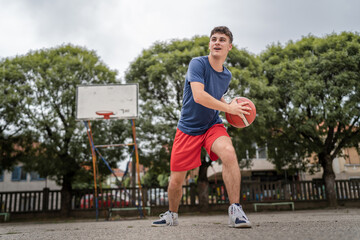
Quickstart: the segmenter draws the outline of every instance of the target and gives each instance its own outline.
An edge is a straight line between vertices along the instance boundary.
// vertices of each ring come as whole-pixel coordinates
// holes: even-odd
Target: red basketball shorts
[[[170,171],[187,171],[199,167],[201,164],[201,150],[203,146],[209,155],[212,161],[217,161],[218,157],[215,153],[211,152],[211,147],[216,139],[222,136],[229,136],[223,124],[216,124],[209,129],[208,129],[206,133],[202,135],[193,136],[183,133],[181,130],[177,129],[176,134],[174,141],[171,155],[170,166]]]

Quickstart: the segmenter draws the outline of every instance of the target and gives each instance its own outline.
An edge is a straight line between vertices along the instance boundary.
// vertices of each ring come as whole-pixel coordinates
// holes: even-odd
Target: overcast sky
[[[214,26],[225,25],[231,29],[234,35],[234,44],[240,48],[244,48],[253,53],[257,54],[266,49],[267,44],[278,42],[284,44],[290,40],[298,40],[304,35],[312,34],[320,37],[333,32],[350,31],[360,31],[360,0],[203,0],[184,0],[180,1],[164,0],[18,0],[0,0],[0,58],[22,55],[31,50],[54,47],[68,43],[85,47],[90,50],[95,50],[102,60],[112,69],[118,70],[120,79],[133,60],[140,55],[142,50],[148,48],[156,41],[168,41],[172,39],[179,39],[190,38],[196,35],[208,35]]]

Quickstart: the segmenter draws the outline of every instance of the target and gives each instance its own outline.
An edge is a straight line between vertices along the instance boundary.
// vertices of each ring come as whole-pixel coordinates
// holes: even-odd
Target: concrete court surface
[[[294,211],[273,211],[250,213],[248,215],[253,225],[252,229],[234,229],[227,226],[228,217],[226,213],[222,214],[205,214],[180,215],[179,219],[180,225],[175,227],[150,227],[151,223],[157,217],[149,217],[146,219],[133,219],[108,221],[102,220],[97,221],[91,220],[76,220],[68,222],[61,221],[53,222],[28,222],[22,223],[18,222],[0,223],[0,240],[11,239],[54,239],[58,240],[83,239],[173,239],[218,239],[265,240],[286,240],[290,239],[313,240],[321,239],[328,240],[360,240],[360,209],[332,209],[318,210]]]

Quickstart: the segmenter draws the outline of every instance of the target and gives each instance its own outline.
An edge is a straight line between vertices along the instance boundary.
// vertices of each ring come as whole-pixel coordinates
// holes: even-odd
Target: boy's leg
[[[168,193],[169,207],[169,211],[177,213],[182,195],[182,187],[187,171],[172,171],[170,176],[170,180],[168,188]]]
[[[187,171],[195,168],[201,165],[201,159],[202,135],[194,136],[188,135],[184,133],[177,129],[176,135],[175,137],[171,154],[170,165],[171,174],[168,188],[169,210],[172,212],[178,212],[179,205],[182,195],[182,185],[184,181]]]
[[[180,202],[182,195],[182,185],[184,181],[187,171],[191,169],[195,168],[201,165],[201,160],[200,158],[202,142],[202,136],[191,136],[184,133],[177,129],[176,135],[175,137],[171,155],[170,166],[171,173],[170,178],[168,189],[169,211],[165,212],[166,213],[160,215],[160,220],[154,221],[151,225],[157,227],[168,226],[178,226],[178,211]]]
[[[160,219],[152,223],[152,226],[157,227],[172,226],[176,226],[179,224],[178,219],[178,211],[179,205],[182,195],[182,184],[185,178],[186,174],[187,171],[172,171],[171,173],[169,187],[168,185],[168,189],[169,211],[166,212],[162,214],[159,215]]]
[[[239,228],[248,228],[252,226],[250,222],[239,203],[240,199],[240,185],[241,179],[240,170],[237,159],[234,147],[233,146],[230,137],[226,136],[221,136],[216,139],[212,145],[211,150],[222,160],[223,166],[223,172],[222,170],[223,179],[225,183],[230,202],[229,211],[228,209],[229,217],[229,226]]]
[[[222,174],[225,184],[229,198],[230,204],[239,203],[240,199],[240,187],[241,179],[240,170],[237,159],[234,147],[230,138],[226,136],[222,136],[217,138],[212,145],[211,150],[214,153],[221,159],[222,163]]]

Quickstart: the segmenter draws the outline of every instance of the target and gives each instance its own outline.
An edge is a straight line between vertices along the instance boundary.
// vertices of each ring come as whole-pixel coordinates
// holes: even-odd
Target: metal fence
[[[306,201],[313,201],[326,200],[325,186],[324,182],[318,181],[309,181],[281,182],[275,182],[243,183],[241,187],[241,203],[251,202]],[[107,209],[111,207],[134,207],[140,205],[144,202],[146,206],[168,206],[168,197],[166,188],[143,188],[141,194],[139,188],[113,188],[111,189],[101,189],[98,194],[97,199],[99,209]],[[61,191],[51,191],[46,188],[42,191],[4,192],[0,192],[0,212],[17,212],[21,213],[30,212],[56,211],[61,210]],[[338,200],[360,200],[360,180],[336,180],[335,185],[336,196]],[[89,190],[74,190],[72,194],[71,210],[85,210],[95,208],[96,202],[94,198],[94,193],[92,189]],[[228,204],[229,202],[225,186],[222,184],[209,184],[209,205],[224,204]],[[197,186],[194,184],[182,187],[183,196],[179,205],[188,206],[192,206],[200,204],[197,192]]]

